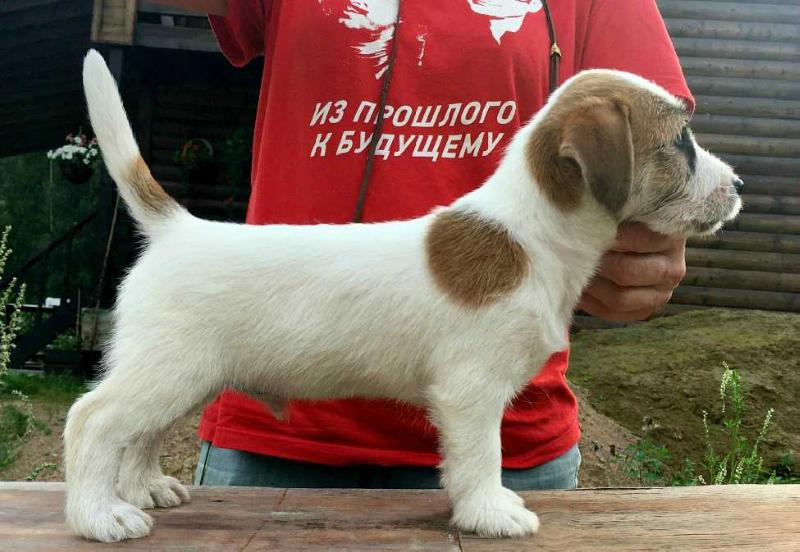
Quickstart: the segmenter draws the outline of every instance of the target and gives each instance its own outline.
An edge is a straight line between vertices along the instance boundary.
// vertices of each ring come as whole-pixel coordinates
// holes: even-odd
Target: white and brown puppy
[[[173,423],[227,387],[262,393],[270,400],[382,396],[425,406],[440,433],[442,482],[453,504],[453,522],[459,529],[490,536],[520,536],[536,532],[539,522],[517,494],[501,486],[500,424],[503,410],[551,354],[567,347],[567,329],[578,298],[613,239],[620,220],[641,221],[660,233],[681,235],[713,232],[740,211],[739,180],[728,166],[697,146],[688,130],[684,103],[653,84],[631,74],[602,70],[587,71],[571,78],[515,137],[495,174],[477,190],[425,217],[403,222],[333,226],[250,226],[203,221],[190,215],[162,190],[141,158],[113,80],[100,54],[90,52],[85,61],[84,80],[91,119],[110,173],[147,240],[147,247],[120,287],[104,379],[71,408],[65,428],[68,523],[77,534],[106,542],[146,536],[153,521],[141,508],[174,506],[189,499],[186,489],[159,469],[158,452],[162,438]]]

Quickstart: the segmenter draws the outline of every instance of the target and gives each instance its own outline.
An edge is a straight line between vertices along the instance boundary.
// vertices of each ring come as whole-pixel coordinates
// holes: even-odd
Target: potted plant
[[[64,145],[54,150],[48,150],[47,157],[51,160],[57,161],[64,177],[70,182],[76,184],[82,184],[88,181],[94,173],[100,159],[100,151],[96,139],[89,140],[86,135],[79,132],[78,134],[67,134]]]
[[[187,184],[209,184],[214,183],[217,177],[218,167],[214,158],[214,149],[210,142],[204,139],[194,138],[185,142],[179,150],[175,153],[174,158],[175,163],[181,167],[183,181]]]

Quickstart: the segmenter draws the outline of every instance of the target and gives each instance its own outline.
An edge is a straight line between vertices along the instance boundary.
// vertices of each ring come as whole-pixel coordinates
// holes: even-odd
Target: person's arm
[[[685,274],[685,239],[669,237],[653,232],[641,224],[620,225],[615,247],[604,256],[598,272],[582,296],[578,308],[594,316],[613,321],[645,320],[670,300],[673,291]],[[686,101],[692,109],[694,101],[685,81],[678,58],[654,0],[593,0],[586,23],[582,50],[577,53],[578,69],[599,68],[611,68],[635,73],[655,82]]]
[[[228,9],[228,0],[152,0],[154,3],[182,8],[186,10],[215,15],[223,16],[227,15]]]

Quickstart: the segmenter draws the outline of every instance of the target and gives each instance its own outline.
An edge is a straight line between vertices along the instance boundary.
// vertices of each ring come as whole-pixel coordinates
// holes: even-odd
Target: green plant
[[[672,456],[666,447],[655,442],[648,436],[626,448],[618,461],[622,464],[626,475],[646,485],[672,485],[768,483],[774,483],[779,476],[781,481],[794,481],[794,457],[790,454],[785,456],[776,470],[769,472],[765,469],[764,460],[759,451],[759,446],[767,436],[773,419],[774,409],[768,410],[762,423],[761,428],[752,445],[742,432],[746,410],[741,378],[738,372],[723,362],[724,370],[720,385],[721,409],[722,422],[720,430],[712,431],[708,421],[708,412],[703,410],[703,425],[706,453],[700,461],[685,457],[679,470],[669,470],[668,463]],[[713,441],[727,443],[723,450],[717,450]],[[722,437],[715,439],[716,433],[720,433]]]
[[[10,394],[21,404],[21,408],[14,404],[4,405],[0,411],[0,468],[13,461],[20,445],[31,429],[34,420],[31,403],[28,397],[18,389],[9,389]],[[21,323],[20,313],[24,298],[25,284],[17,285],[16,279],[12,279],[0,294],[0,357],[0,391],[7,391],[8,366],[14,346],[14,341]],[[0,237],[0,282],[12,249],[8,248],[8,237],[10,233],[10,227],[6,227]]]
[[[14,340],[20,327],[21,319],[20,315],[25,291],[24,284],[17,286],[17,282],[14,277],[0,294],[0,307],[2,311],[0,315],[0,386],[5,375],[14,345]],[[4,270],[12,250],[8,246],[8,239],[11,229],[8,225],[0,236],[0,282],[3,282]]]
[[[621,458],[625,474],[629,477],[636,480],[642,485],[653,486],[659,486],[664,484],[665,477],[666,461],[671,457],[667,448],[654,442],[649,437],[638,441],[625,449]]]
[[[774,470],[775,474],[775,481],[782,483],[791,483],[795,484],[800,483],[800,472],[797,471],[797,463],[794,454],[791,452],[787,452],[781,456]]]
[[[764,476],[764,460],[759,451],[759,446],[769,432],[774,412],[773,407],[767,411],[759,432],[752,445],[742,433],[742,425],[745,418],[745,407],[740,374],[723,362],[724,371],[720,386],[721,412],[723,417],[722,426],[722,433],[728,444],[725,452],[715,450],[709,425],[707,411],[703,411],[704,434],[707,450],[703,465],[705,473],[698,476],[702,483],[731,484],[764,482],[773,483],[774,474]]]
[[[35,481],[38,477],[43,471],[56,471],[58,466],[54,463],[45,462],[36,466],[26,478],[26,481]]]

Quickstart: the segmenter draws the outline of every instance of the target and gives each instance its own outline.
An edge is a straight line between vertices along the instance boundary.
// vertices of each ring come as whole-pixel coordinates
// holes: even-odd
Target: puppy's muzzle
[[[735,190],[737,194],[741,195],[743,191],[744,187],[744,183],[740,178],[736,177],[732,180],[732,185]]]

